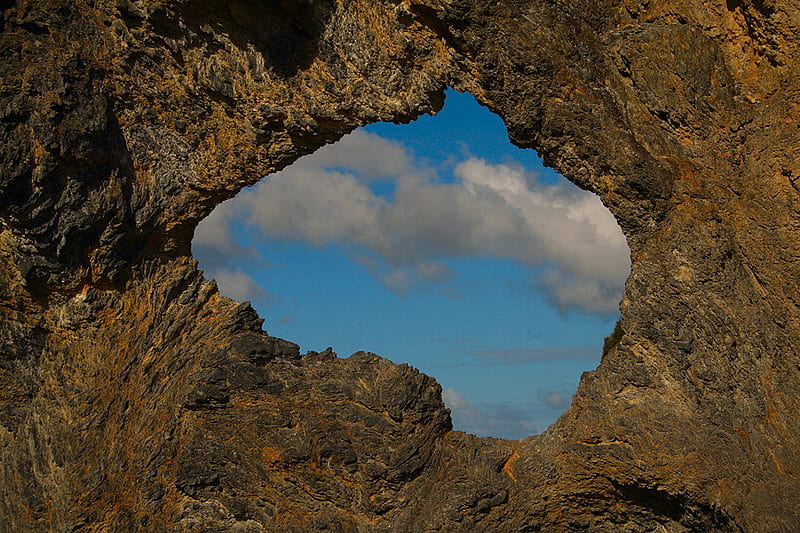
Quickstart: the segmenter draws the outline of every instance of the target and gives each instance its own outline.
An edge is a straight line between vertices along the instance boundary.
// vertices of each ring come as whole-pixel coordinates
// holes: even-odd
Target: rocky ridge
[[[298,0],[210,2],[206,0],[21,0],[0,2],[0,255],[0,531],[792,531],[798,523],[800,332],[799,87],[800,6],[771,0],[571,0]],[[364,352],[343,360],[328,353],[300,355],[295,344],[265,335],[253,309],[220,296],[213,281],[204,280],[188,251],[194,227],[219,201],[360,125],[380,120],[404,122],[441,108],[446,85],[471,93],[505,120],[513,143],[538,150],[548,163],[583,188],[596,192],[619,220],[632,250],[632,270],[622,303],[621,338],[583,380],[568,412],[544,434],[517,441],[477,438],[453,431],[434,379]]]

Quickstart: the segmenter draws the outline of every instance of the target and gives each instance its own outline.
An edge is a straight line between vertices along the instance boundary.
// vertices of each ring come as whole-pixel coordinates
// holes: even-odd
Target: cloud
[[[481,359],[483,365],[504,365],[556,361],[600,361],[601,347],[583,346],[581,347],[533,347],[513,349],[503,349],[471,350],[469,353]]]
[[[481,436],[488,436],[513,439],[517,439],[536,434],[544,430],[546,426],[555,421],[570,404],[574,389],[570,388],[553,389],[549,388],[540,390],[535,397],[524,401],[473,404],[459,391],[452,387],[445,388],[442,395],[444,403],[450,410],[455,429]]]
[[[380,278],[382,283],[391,290],[398,293],[403,293],[407,291],[413,283],[407,272],[400,270],[394,270],[384,275]]]
[[[371,247],[382,241],[380,214],[386,201],[377,197],[351,174],[325,170],[305,164],[296,164],[283,172],[273,175],[250,191],[241,196],[240,206],[248,213],[246,221],[270,237],[306,241],[316,245],[332,242],[345,242],[365,244]]]
[[[195,246],[225,257],[247,253],[247,248],[237,248],[224,229],[235,219],[241,219],[268,238],[308,242],[316,246],[332,243],[348,245],[375,278],[399,294],[418,284],[446,281],[451,275],[442,260],[457,257],[493,257],[513,260],[540,269],[534,286],[563,311],[575,308],[588,312],[606,313],[615,311],[629,270],[629,251],[624,237],[612,216],[597,197],[563,181],[553,184],[541,184],[535,176],[511,165],[494,165],[476,158],[465,159],[452,166],[452,177],[446,180],[417,160],[401,144],[359,130],[284,169],[225,204],[198,228]],[[378,180],[391,185],[380,195],[374,185]]]
[[[505,165],[491,165],[481,160],[472,158],[456,166],[455,174],[462,179],[465,189],[472,191],[491,191],[503,200],[505,210],[517,213],[523,220],[522,235],[497,232],[492,237],[501,237],[501,243],[497,247],[507,256],[529,264],[536,264],[545,260],[576,274],[609,281],[624,281],[629,267],[629,256],[626,242],[615,220],[596,195],[583,191],[564,180],[553,185],[542,185],[527,178],[523,172]],[[521,237],[523,242],[514,240]]]
[[[468,404],[464,396],[453,387],[449,387],[444,390],[442,394],[442,398],[448,408],[452,410],[465,409],[468,405]]]
[[[271,299],[271,295],[250,276],[244,272],[237,270],[221,269],[217,269],[209,272],[212,277],[216,280],[221,293],[225,296],[238,301],[255,301],[259,300],[263,301]]]
[[[451,410],[451,415],[455,428],[480,436],[488,436],[512,439],[517,439],[536,434],[539,430],[531,418],[530,414],[526,409],[517,407],[509,403],[505,403],[474,405],[469,403],[461,393],[450,386],[444,390],[442,395],[446,406]]]
[[[220,205],[205,219],[197,226],[192,243],[193,254],[202,258],[203,266],[209,270],[220,268],[231,265],[234,261],[251,260],[260,256],[258,250],[251,246],[242,246],[232,236],[232,225],[238,214],[236,202],[229,201]]]
[[[303,159],[303,163],[313,167],[322,168],[341,168],[357,174],[367,179],[385,179],[395,177],[407,172],[412,168],[412,156],[399,144],[363,130],[356,130],[336,143],[325,146],[310,156]]]
[[[403,294],[413,286],[425,283],[436,283],[448,281],[452,278],[453,272],[444,264],[434,261],[421,261],[411,265],[400,265],[394,264],[390,265],[363,254],[354,254],[351,259],[363,267],[386,287],[399,294]],[[441,290],[452,297],[460,297],[456,290],[451,288],[445,288]]]
[[[542,401],[551,407],[557,409],[562,410],[568,408],[570,401],[570,395],[563,391],[560,391],[548,388],[540,391],[538,397]]]
[[[413,286],[425,282],[438,282],[448,280],[452,275],[452,271],[444,265],[440,263],[431,261],[422,261],[410,267],[395,267],[378,277],[386,287],[398,293],[403,293]],[[372,267],[372,271],[381,271],[382,265],[376,265]]]
[[[586,311],[602,314],[616,312],[620,295],[621,285],[612,281],[588,277],[580,277],[574,274],[553,269],[547,269],[538,278],[535,284],[551,303],[563,310],[577,307]]]
[[[216,280],[221,293],[225,296],[238,301],[264,301],[273,297],[251,276],[244,271],[243,267],[254,267],[265,264],[259,250],[253,246],[243,246],[232,237],[233,224],[237,217],[237,205],[233,202],[226,202],[219,206],[197,227],[192,243],[193,253],[200,259],[207,278],[211,278]]]
[[[292,325],[296,323],[295,318],[291,315],[287,314],[283,314],[277,319],[276,323],[282,325]]]

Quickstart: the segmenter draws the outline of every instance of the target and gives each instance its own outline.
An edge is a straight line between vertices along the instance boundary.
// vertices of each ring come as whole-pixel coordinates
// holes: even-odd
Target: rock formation
[[[0,531],[241,531],[590,531],[594,532],[791,531],[800,523],[800,399],[800,128],[800,6],[791,1],[759,0],[5,0],[0,3],[0,454]],[[596,192],[619,220],[632,250],[632,271],[621,306],[621,335],[595,371],[585,374],[570,409],[546,433],[514,442],[455,433],[434,379],[367,353],[341,359],[328,353],[300,355],[294,344],[268,336],[252,308],[222,297],[189,256],[193,228],[214,206],[247,185],[363,124],[380,120],[404,122],[441,107],[446,85],[469,92],[505,120],[513,143],[538,150],[545,161],[581,187]]]

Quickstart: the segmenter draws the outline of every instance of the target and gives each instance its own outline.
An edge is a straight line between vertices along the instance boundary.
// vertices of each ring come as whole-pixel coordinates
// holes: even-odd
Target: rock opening
[[[269,333],[300,343],[302,349],[321,351],[330,345],[341,357],[365,349],[400,363],[408,363],[440,381],[456,429],[482,436],[518,438],[542,432],[567,408],[581,374],[599,364],[604,338],[611,333],[629,266],[627,245],[617,224],[596,196],[582,191],[545,166],[532,150],[515,149],[508,141],[503,122],[468,95],[449,90],[444,108],[435,116],[425,116],[408,125],[378,124],[359,130],[305,158],[220,206],[197,230],[193,251],[209,277],[217,279],[224,294],[238,300],[251,300],[266,319]]]

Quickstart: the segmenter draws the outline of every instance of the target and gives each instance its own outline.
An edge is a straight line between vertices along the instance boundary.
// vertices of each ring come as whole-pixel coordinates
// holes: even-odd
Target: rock
[[[0,4],[0,451],[0,529],[7,531],[791,531],[800,519],[799,399],[800,166],[798,32],[800,9],[791,2],[670,0],[549,2],[469,0],[293,1],[17,0]],[[599,195],[621,224],[632,250],[632,271],[621,306],[621,320],[596,371],[585,374],[569,411],[544,434],[513,442],[454,433],[437,382],[415,370],[363,352],[342,360],[329,351],[301,356],[296,345],[267,335],[255,310],[222,297],[189,256],[196,223],[242,188],[367,122],[405,122],[441,108],[446,85],[470,92],[505,120],[512,142],[536,150],[571,181]]]

